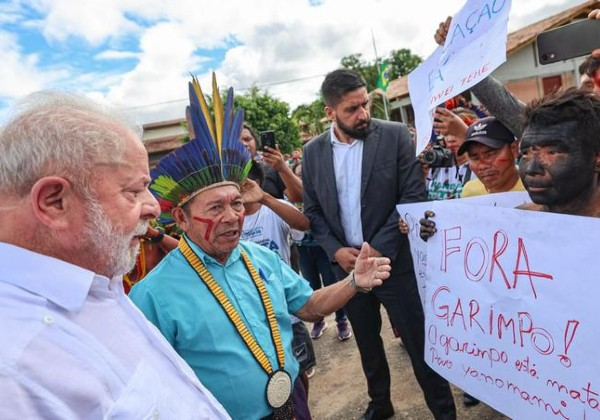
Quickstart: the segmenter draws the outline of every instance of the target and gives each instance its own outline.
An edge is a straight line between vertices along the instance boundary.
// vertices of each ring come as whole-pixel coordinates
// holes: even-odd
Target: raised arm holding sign
[[[433,117],[431,111],[435,106],[468,89],[486,77],[506,60],[506,44],[508,16],[511,6],[511,1],[479,0],[470,0],[453,18],[449,30],[451,35],[447,45],[437,50],[415,70],[409,74],[408,82],[410,95],[415,112],[417,135],[417,152],[424,148],[431,132]]]

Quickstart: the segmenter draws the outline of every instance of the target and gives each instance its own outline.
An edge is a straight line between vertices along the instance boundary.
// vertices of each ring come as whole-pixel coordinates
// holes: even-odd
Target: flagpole
[[[376,65],[378,69],[378,76],[380,76],[379,73],[381,69],[380,70],[380,65],[379,61],[373,29],[371,28],[373,46],[376,60]],[[386,120],[389,120],[389,117],[387,105],[387,93],[383,90],[382,99],[384,108],[384,112]]]
[[[382,99],[383,99],[384,111],[386,119],[387,120],[389,121],[389,117],[387,105],[387,93],[385,92],[383,92]]]

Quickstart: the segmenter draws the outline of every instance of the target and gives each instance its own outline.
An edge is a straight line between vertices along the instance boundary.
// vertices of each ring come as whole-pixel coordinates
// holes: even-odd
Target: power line
[[[291,83],[294,83],[319,77],[321,78],[325,76],[325,74],[314,75],[281,81],[276,82],[253,85],[252,86],[238,89],[236,89],[239,93],[255,87],[259,89],[274,86]],[[186,97],[181,99],[175,99],[162,102],[155,103],[143,105],[132,106],[123,108],[124,109],[133,109],[146,108],[154,106],[166,105],[179,102],[184,102],[188,100]]]

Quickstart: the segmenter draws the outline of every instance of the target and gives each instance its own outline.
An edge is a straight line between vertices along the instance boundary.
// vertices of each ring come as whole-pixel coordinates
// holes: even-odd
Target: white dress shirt
[[[348,246],[361,247],[363,240],[361,214],[361,187],[362,169],[363,141],[356,139],[350,144],[340,142],[335,133],[332,124],[331,129],[331,140],[333,152],[333,157],[334,169],[341,222]]]
[[[228,419],[228,415],[208,390],[202,386],[187,364],[181,359],[153,325],[149,323],[124,293],[121,278],[109,279],[63,261],[0,242],[0,419],[150,419]]]

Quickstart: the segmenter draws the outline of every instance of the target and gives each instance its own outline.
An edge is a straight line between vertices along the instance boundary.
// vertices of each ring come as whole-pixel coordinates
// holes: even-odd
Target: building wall
[[[187,129],[183,126],[184,120],[176,120],[163,123],[155,124],[148,124],[144,126],[144,130],[143,137],[144,142],[151,142],[158,139],[168,137],[187,136]]]
[[[168,153],[177,148],[182,144],[182,140],[188,135],[187,130],[183,124],[185,120],[172,120],[164,122],[148,124],[144,125],[143,139],[144,145],[149,155],[150,166],[152,167],[159,160]]]

